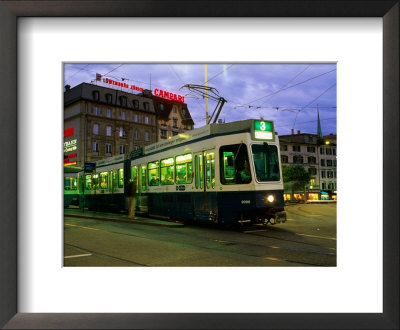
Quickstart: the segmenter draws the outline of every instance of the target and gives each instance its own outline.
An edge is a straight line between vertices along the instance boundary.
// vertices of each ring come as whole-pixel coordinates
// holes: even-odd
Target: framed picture
[[[248,1],[244,4],[233,1],[213,1],[199,2],[161,1],[147,3],[136,1],[53,1],[0,1],[0,45],[1,71],[0,88],[3,96],[0,100],[1,128],[1,146],[6,156],[0,166],[3,177],[0,193],[2,209],[2,220],[0,224],[0,249],[1,273],[0,296],[5,297],[0,303],[0,325],[9,328],[147,328],[168,329],[193,328],[214,329],[247,328],[251,329],[300,328],[380,328],[395,329],[399,327],[399,317],[398,256],[399,252],[398,219],[399,179],[398,157],[399,89],[399,1]],[[22,226],[31,227],[21,216],[27,216],[23,209],[25,205],[29,210],[29,196],[23,193],[24,187],[31,189],[29,180],[22,180],[18,175],[23,167],[38,164],[29,164],[31,151],[25,157],[17,150],[25,150],[21,144],[21,134],[29,135],[32,131],[28,125],[36,125],[35,117],[26,124],[26,112],[17,110],[17,94],[28,88],[21,81],[21,72],[41,69],[28,64],[18,65],[17,60],[18,50],[24,49],[25,34],[17,34],[18,20],[24,17],[52,17],[53,22],[57,22],[58,17],[70,17],[71,22],[76,17],[107,17],[126,19],[131,17],[140,19],[143,24],[150,18],[246,18],[250,19],[273,18],[277,20],[290,17],[317,17],[322,21],[340,17],[367,17],[383,18],[383,115],[380,119],[384,127],[366,128],[369,133],[382,132],[383,149],[383,196],[372,195],[361,207],[374,203],[373,197],[381,199],[383,214],[383,247],[377,247],[378,252],[382,250],[383,276],[383,312],[334,313],[288,312],[269,313],[236,309],[212,312],[192,310],[188,312],[168,312],[158,309],[154,312],[129,313],[125,311],[109,313],[106,309],[100,313],[92,312],[42,313],[21,313],[17,306],[25,305],[18,301],[18,281],[26,280],[26,274],[21,273],[21,260],[33,262],[17,248],[17,239],[27,241],[31,239]],[[254,293],[249,294],[238,288],[233,288],[229,293],[239,301],[245,297],[251,297]],[[245,33],[255,32],[257,24],[249,24]],[[24,286],[36,294],[40,294],[37,289]],[[165,61],[174,61],[172,52],[168,57]],[[356,216],[357,210],[350,209],[350,215]],[[20,100],[18,107],[25,105],[26,100]],[[51,45],[46,45],[42,49],[51,51]],[[27,93],[28,101],[36,96]],[[211,295],[210,299],[226,300]],[[179,47],[185,47],[184,43],[178,42]],[[172,296],[175,290],[170,290],[172,303]],[[212,61],[214,57],[203,59]],[[360,259],[368,261],[360,254]],[[88,62],[93,59],[83,58]],[[76,304],[81,297],[76,297]],[[225,39],[221,37],[221,45]]]

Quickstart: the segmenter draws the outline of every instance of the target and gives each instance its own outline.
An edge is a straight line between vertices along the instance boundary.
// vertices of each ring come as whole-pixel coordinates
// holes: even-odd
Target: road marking
[[[80,255],[74,255],[68,256],[64,256],[64,258],[74,258],[81,257],[90,256],[93,254],[82,254]]]
[[[296,235],[303,236],[318,238],[326,239],[335,240],[337,239],[335,238],[325,237],[313,235],[309,235],[305,234],[296,233]]]
[[[266,257],[264,258],[272,261],[285,261],[283,260],[278,258],[272,257]]]
[[[94,230],[99,230],[99,229],[88,227],[82,226],[71,224],[64,223],[65,226],[70,226],[77,227],[85,229]]]

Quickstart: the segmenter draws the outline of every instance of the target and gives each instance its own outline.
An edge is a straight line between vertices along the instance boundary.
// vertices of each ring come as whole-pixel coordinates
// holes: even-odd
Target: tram
[[[222,124],[212,124],[177,135],[170,139],[164,140],[134,151],[127,158],[123,155],[96,162],[96,174],[80,173],[79,193],[85,197],[86,206],[93,209],[124,209],[124,188],[132,177],[137,180],[137,212],[158,218],[221,224],[245,223],[246,222],[277,223],[286,221],[286,214],[284,210],[283,185],[278,137],[275,135],[273,122],[260,120],[246,120]]]
[[[64,207],[66,208],[72,206],[78,206],[79,204],[78,185],[78,173],[82,171],[83,170],[79,167],[73,166],[64,166]]]

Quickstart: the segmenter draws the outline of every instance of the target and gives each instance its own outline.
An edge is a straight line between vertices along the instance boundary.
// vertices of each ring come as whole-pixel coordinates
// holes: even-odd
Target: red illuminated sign
[[[170,92],[157,89],[154,90],[154,95],[159,97],[167,99],[172,100],[179,102],[184,103],[184,96],[183,96]]]
[[[124,88],[134,90],[141,92],[145,91],[144,90],[143,88],[133,85],[130,85],[126,83],[122,82],[115,81],[111,79],[105,78],[103,78],[103,82],[108,84]]]
[[[184,97],[185,96],[180,95],[170,92],[158,89],[154,89],[154,94],[155,96],[175,101],[183,103],[185,102]],[[123,82],[119,82],[108,78],[103,78],[103,83],[109,84],[115,86],[128,89],[138,91],[143,93],[144,89],[135,85],[131,85],[127,83]]]
[[[64,137],[66,137],[74,135],[74,129],[75,128],[72,127],[64,129]]]

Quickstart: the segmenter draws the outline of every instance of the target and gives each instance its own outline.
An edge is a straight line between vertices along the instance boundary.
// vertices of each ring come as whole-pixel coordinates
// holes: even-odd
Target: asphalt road
[[[301,204],[286,207],[288,221],[284,224],[248,226],[226,229],[194,225],[173,228],[130,223],[121,223],[64,216],[64,266],[136,266],[168,267],[177,266],[281,266],[336,266],[336,203],[333,204]]]

